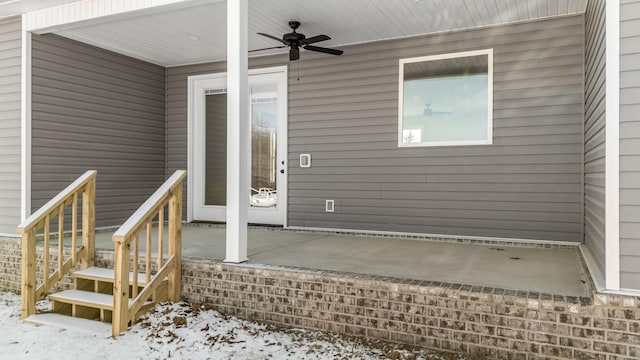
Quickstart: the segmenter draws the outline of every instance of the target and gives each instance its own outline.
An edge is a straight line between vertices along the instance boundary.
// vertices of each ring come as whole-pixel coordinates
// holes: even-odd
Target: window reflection
[[[275,207],[277,203],[277,185],[276,181],[277,161],[277,145],[276,138],[277,130],[278,108],[277,84],[258,84],[251,86],[251,132],[252,136],[251,143],[251,187],[250,206],[257,207]]]

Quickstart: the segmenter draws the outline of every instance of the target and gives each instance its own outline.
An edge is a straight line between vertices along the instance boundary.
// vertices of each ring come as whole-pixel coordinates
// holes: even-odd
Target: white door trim
[[[226,72],[188,76],[187,80],[188,82],[188,121],[187,168],[188,172],[187,185],[187,221],[191,222],[197,218],[195,212],[196,201],[195,192],[197,188],[202,186],[202,181],[196,173],[196,164],[203,160],[196,150],[195,136],[200,136],[204,137],[204,132],[196,123],[196,114],[194,110],[199,104],[196,96],[197,92],[196,86],[203,81],[210,80],[215,83],[216,87],[225,88],[226,80]],[[274,74],[282,74],[284,81],[284,87],[282,100],[279,109],[284,116],[284,121],[280,124],[282,128],[279,132],[285,135],[278,141],[280,145],[278,151],[285,162],[284,166],[279,164],[279,166],[283,166],[285,171],[283,184],[279,184],[278,189],[279,199],[285,199],[282,203],[284,215],[282,221],[284,227],[288,227],[288,205],[286,200],[288,195],[287,183],[288,179],[287,157],[288,153],[287,121],[288,113],[288,70],[287,65],[249,70],[249,76],[255,75]]]
[[[188,203],[187,210],[187,221],[191,222],[195,218],[194,214],[195,204],[195,190],[197,186],[200,186],[201,180],[196,181],[195,171],[196,169],[196,153],[195,149],[196,145],[194,140],[196,132],[195,110],[197,96],[195,96],[196,92],[196,86],[197,82],[207,80],[218,80],[226,82],[226,73],[215,73],[213,74],[207,74],[191,76],[188,77],[188,129],[187,150],[188,154],[187,165],[187,169],[188,175],[187,180],[187,199]]]

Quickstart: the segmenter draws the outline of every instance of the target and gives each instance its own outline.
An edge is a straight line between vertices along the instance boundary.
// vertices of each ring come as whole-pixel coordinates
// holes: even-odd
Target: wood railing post
[[[21,282],[21,318],[24,319],[35,314],[36,292],[36,232],[35,227],[23,233],[22,232],[21,253],[22,259],[21,268],[22,275]],[[48,270],[44,272],[48,275]]]
[[[176,302],[181,300],[181,270],[182,236],[182,182],[179,182],[171,191],[169,203],[169,220],[168,227],[169,259],[173,256],[175,263],[175,267],[169,276],[168,291],[168,296],[170,301]]]
[[[94,265],[95,255],[95,201],[96,179],[95,177],[87,183],[82,197],[83,201],[82,213],[83,211],[82,230],[82,238],[83,246],[85,250],[81,268],[84,269],[88,268]]]
[[[113,293],[114,301],[112,317],[112,335],[117,337],[121,333],[127,330],[129,320],[128,316],[129,306],[129,273],[130,251],[130,245],[123,240],[115,243],[114,274],[115,277]]]

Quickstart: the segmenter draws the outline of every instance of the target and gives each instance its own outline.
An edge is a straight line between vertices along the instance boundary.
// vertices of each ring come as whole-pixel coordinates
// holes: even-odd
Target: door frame
[[[187,169],[188,173],[187,182],[187,222],[193,222],[196,204],[195,190],[197,186],[201,185],[202,179],[196,179],[195,173],[196,151],[197,144],[196,142],[197,130],[195,105],[196,103],[196,83],[203,80],[216,80],[226,82],[226,72],[220,72],[216,73],[212,73],[188,76],[187,101]],[[288,66],[277,66],[275,67],[249,69],[248,75],[281,74],[284,79],[284,85],[281,109],[283,110],[283,119],[279,126],[282,126],[281,134],[285,136],[279,136],[278,142],[282,141],[282,148],[284,152],[281,157],[284,162],[284,180],[282,184],[278,184],[278,202],[282,201],[283,211],[282,226],[288,228],[288,117]],[[205,136],[203,131],[199,136]],[[249,210],[252,208],[247,204]]]

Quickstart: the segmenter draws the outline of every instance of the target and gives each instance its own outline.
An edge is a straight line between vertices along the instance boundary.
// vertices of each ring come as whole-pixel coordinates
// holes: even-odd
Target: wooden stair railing
[[[159,289],[167,278],[168,283],[167,297],[169,301],[179,301],[181,297],[181,257],[182,235],[182,204],[183,180],[186,176],[186,171],[178,170],[114,233],[113,238],[115,249],[114,265],[115,269],[113,295],[112,335],[116,336],[127,330],[129,323],[133,324],[141,311],[145,310],[148,305],[157,302]],[[152,256],[152,225],[155,219],[158,225],[157,236],[157,272],[153,273],[151,260]],[[144,264],[139,264],[139,235],[145,229],[145,246],[146,250]],[[163,236],[165,217],[165,206],[168,206],[168,213],[167,260],[164,259]],[[138,276],[130,276],[130,268],[134,273],[138,273],[140,265],[144,265],[145,286],[139,291],[139,283]]]
[[[21,318],[24,319],[36,313],[35,303],[44,298],[52,287],[66,275],[81,260],[81,268],[85,269],[93,265],[95,253],[95,191],[97,170],[90,170],[85,173],[29,217],[17,227],[17,232],[22,235],[21,248],[21,265],[22,269],[21,288]],[[50,274],[50,243],[51,237],[50,222],[58,216],[58,251],[57,266],[54,272]],[[65,219],[65,208],[71,206],[71,258],[64,260]],[[39,286],[37,280],[37,262],[36,249],[37,233],[43,228],[43,240],[44,254],[42,260],[43,278]],[[82,246],[77,248],[78,218],[78,198],[82,196]]]

